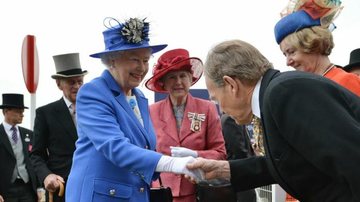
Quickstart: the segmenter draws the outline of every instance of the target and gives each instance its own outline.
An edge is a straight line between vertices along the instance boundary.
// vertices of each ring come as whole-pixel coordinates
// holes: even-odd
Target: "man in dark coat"
[[[3,111],[4,119],[0,126],[0,158],[2,162],[0,165],[0,202],[24,201],[33,202],[37,201],[38,197],[41,197],[40,188],[38,196],[37,194],[37,189],[41,187],[36,176],[31,162],[29,158],[29,154],[32,148],[32,141],[33,133],[31,130],[18,126],[22,123],[24,110],[28,108],[24,106],[23,94],[2,94],[3,103],[0,107]]]
[[[348,90],[328,79],[314,74],[294,71],[282,73],[272,68],[272,64],[253,46],[243,41],[237,40],[221,42],[209,52],[205,66],[205,81],[211,98],[218,102],[222,110],[233,118],[239,124],[249,124],[255,115],[262,120],[265,156],[229,161],[220,161],[201,159],[188,165],[189,169],[201,168],[204,172],[204,176],[206,180],[217,178],[229,179],[236,190],[242,190],[277,183],[288,193],[303,202],[331,201],[348,202],[360,201],[360,177],[359,173],[360,151],[360,98]]]
[[[82,85],[84,76],[88,71],[82,71],[78,53],[65,54],[53,56],[57,73],[51,77],[55,79],[58,87],[63,93],[63,97],[56,101],[41,107],[36,110],[36,114],[34,126],[34,133],[35,139],[31,156],[34,167],[41,183],[43,183],[48,195],[48,192],[58,192],[60,187],[60,183],[65,183],[70,172],[73,154],[75,150],[75,143],[77,139],[76,120],[75,111],[76,113],[76,96],[79,89]],[[54,201],[64,201],[66,197],[58,197],[58,194],[54,194]]]

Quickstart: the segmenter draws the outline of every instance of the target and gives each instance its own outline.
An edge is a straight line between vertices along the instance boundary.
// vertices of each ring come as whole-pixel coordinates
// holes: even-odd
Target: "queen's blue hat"
[[[277,23],[274,28],[275,36],[277,43],[280,44],[283,39],[290,34],[300,30],[304,28],[306,28],[314,26],[320,26],[320,19],[313,19],[307,12],[303,10],[299,10],[284,17],[279,21]]]
[[[144,48],[151,48],[153,53],[157,52],[165,48],[168,44],[154,45],[150,45],[149,42],[150,41],[149,36],[149,23],[144,21],[145,19],[142,20],[137,18],[131,18],[124,23],[120,23],[116,20],[112,18],[107,18],[104,20],[112,20],[117,22],[116,26],[107,27],[108,29],[103,32],[105,46],[105,50],[101,52],[90,55],[91,57],[98,58],[105,54],[118,51],[137,49]]]

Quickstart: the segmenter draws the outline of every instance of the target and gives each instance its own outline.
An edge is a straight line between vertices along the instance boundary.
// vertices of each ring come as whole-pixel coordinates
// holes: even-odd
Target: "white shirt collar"
[[[261,77],[257,83],[254,89],[252,96],[251,105],[252,109],[252,113],[256,116],[260,118],[261,118],[260,105],[259,96],[260,92],[260,88],[262,80],[263,77]]]
[[[68,108],[70,109],[70,107],[72,104],[64,95],[63,98]]]
[[[13,125],[11,125],[5,121],[3,121],[3,125],[9,139],[11,141],[12,132],[14,132],[11,130],[12,126]],[[19,125],[15,125],[16,130],[17,128],[18,134],[20,134],[18,126]]]
[[[13,132],[11,130],[12,126],[13,125],[11,125],[5,121],[3,121],[3,124],[6,131],[10,133],[11,132]],[[15,127],[18,131],[18,126],[16,125],[15,126]]]

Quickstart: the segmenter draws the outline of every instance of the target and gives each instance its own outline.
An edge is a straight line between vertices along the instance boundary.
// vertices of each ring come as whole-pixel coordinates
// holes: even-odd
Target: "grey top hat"
[[[2,99],[3,103],[4,104],[0,105],[0,109],[9,108],[13,108],[28,109],[28,107],[24,106],[24,102],[23,95],[21,94],[12,94],[8,93],[10,94],[2,94]]]
[[[349,64],[342,68],[346,71],[352,70],[351,69],[356,67],[360,67],[360,48],[357,49],[353,49],[355,50],[351,51],[350,56]]]
[[[67,53],[69,54],[65,54],[57,55],[53,56],[54,61],[57,73],[51,76],[53,79],[62,78],[66,78],[80,76],[86,75],[88,73],[86,70],[82,71],[80,64],[79,53]]]

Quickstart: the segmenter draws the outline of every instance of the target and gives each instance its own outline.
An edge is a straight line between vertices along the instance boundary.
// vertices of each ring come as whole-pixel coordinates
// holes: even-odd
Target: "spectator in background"
[[[224,137],[227,155],[227,160],[231,160],[242,159],[252,157],[256,155],[252,147],[251,141],[247,130],[245,125],[240,125],[236,124],[235,120],[228,115],[223,113],[221,117],[222,132]],[[249,189],[251,190],[241,191],[237,193],[237,202],[256,202],[256,193],[254,189]]]
[[[342,8],[340,0],[327,0],[323,1],[305,0],[298,0],[296,1],[291,1],[282,14],[284,17],[275,24],[275,37],[277,42],[280,46],[280,48],[286,58],[286,64],[298,70],[317,74],[325,77],[335,82],[351,91],[360,97],[360,78],[352,74],[346,72],[342,68],[331,63],[329,56],[335,45],[333,39],[332,31],[335,27],[333,22],[338,15]],[[297,4],[291,4],[295,2]]]
[[[173,172],[179,174],[192,174],[186,168],[187,163],[193,161],[195,157],[170,157],[154,151],[156,146],[156,138],[154,130],[149,114],[148,102],[141,90],[137,88],[144,78],[148,71],[151,55],[165,48],[168,45],[149,45],[149,23],[145,19],[131,18],[123,24],[112,18],[107,18],[110,26],[103,33],[106,50],[91,55],[91,57],[100,58],[106,68],[100,76],[83,85],[79,92],[77,99],[77,121],[79,138],[76,144],[76,149],[66,191],[66,202],[116,201],[139,202],[148,202],[150,197],[150,183],[159,177],[159,172]]]
[[[83,84],[84,77],[87,73],[86,69],[83,71],[81,67],[78,53],[71,53],[53,56],[57,73],[51,76],[56,82],[58,88],[62,91],[63,95],[60,99],[44,106],[37,108],[36,113],[34,127],[34,133],[35,139],[31,155],[31,159],[34,165],[36,173],[48,192],[58,192],[61,183],[66,183],[72,163],[72,159],[75,148],[75,143],[78,137],[77,133],[75,111],[76,113],[76,99],[78,91]],[[58,194],[54,194],[54,202],[61,202],[65,201],[65,197],[59,197]]]
[[[157,140],[156,150],[166,155],[170,155],[176,157],[185,157],[190,156],[195,157],[202,157],[212,159],[225,159],[226,155],[224,141],[221,130],[221,125],[218,112],[215,105],[211,101],[193,97],[189,92],[190,87],[196,83],[201,77],[203,70],[203,66],[202,61],[198,58],[189,56],[189,52],[184,49],[173,49],[162,54],[159,59],[153,70],[153,75],[145,84],[147,88],[155,92],[168,94],[167,98],[161,101],[156,102],[150,106],[150,113],[155,129]],[[174,198],[174,202],[196,202],[196,186],[181,176],[170,173],[162,173],[161,178],[163,185],[171,187]]]
[[[302,0],[297,3],[295,7],[290,3],[291,7],[286,9],[285,15],[275,26],[275,38],[286,58],[286,63],[297,70],[314,73],[325,77],[335,82],[348,89],[359,96],[360,96],[360,78],[356,75],[345,72],[342,68],[336,66],[330,62],[329,56],[334,46],[333,37],[329,27],[336,16],[341,9],[341,3],[339,0],[329,1],[317,1],[317,3],[312,0]]]
[[[254,116],[260,116],[263,124],[264,136],[265,155],[235,160],[226,161],[212,160],[200,158],[187,165],[189,169],[203,169],[206,180],[218,178],[232,181],[230,182],[238,191],[277,183],[288,193],[300,200],[305,202],[322,201],[360,201],[360,179],[358,162],[360,162],[360,98],[344,88],[329,80],[318,75],[295,71],[281,73],[273,68],[271,63],[253,46],[243,41],[237,40],[231,40],[222,42],[209,51],[205,65],[205,81],[211,99],[219,103],[220,108],[234,119],[237,124],[249,124]]]
[[[3,103],[0,107],[3,110],[4,120],[0,126],[0,158],[2,162],[0,166],[0,202],[15,202],[20,201],[33,202],[40,201],[42,194],[40,187],[41,185],[37,179],[35,172],[29,157],[29,154],[32,148],[33,134],[31,130],[21,127],[17,124],[22,124],[24,109],[28,109],[28,107],[24,106],[23,95],[21,94],[2,94],[2,99]]]
[[[355,48],[352,52],[351,50],[349,64],[342,68],[347,72],[352,73],[353,73],[359,76],[360,78],[360,48],[356,49]]]

